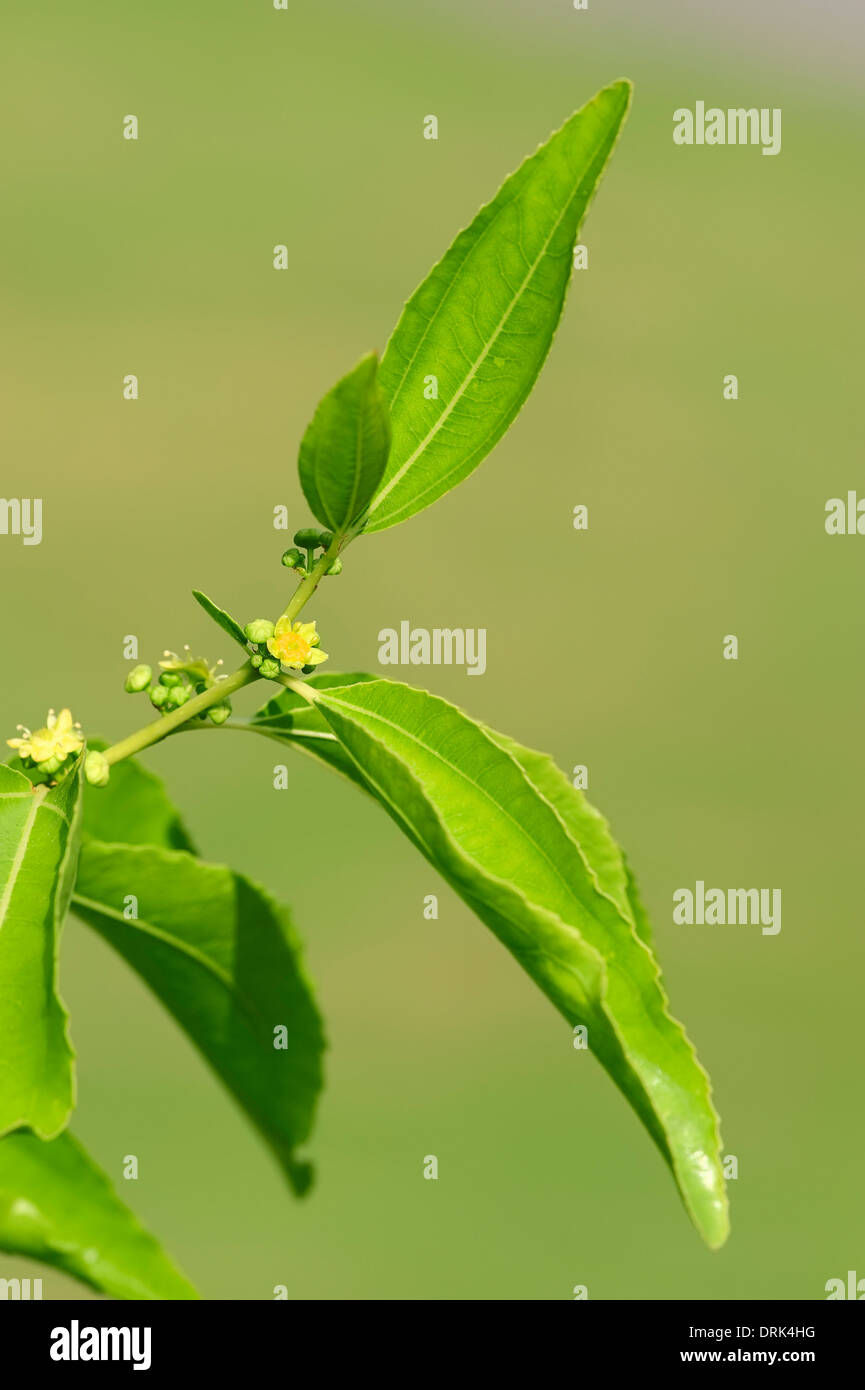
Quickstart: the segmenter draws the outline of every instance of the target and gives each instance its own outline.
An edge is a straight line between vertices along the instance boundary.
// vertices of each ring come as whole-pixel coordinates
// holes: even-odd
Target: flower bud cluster
[[[181,655],[167,650],[159,664],[160,672],[155,681],[153,669],[147,664],[138,665],[128,673],[124,687],[128,693],[147,693],[154,708],[164,715],[180,708],[195,696],[213,688],[223,678],[218,674],[221,661],[211,668],[204,658],[194,658],[187,645]],[[212,705],[202,714],[193,717],[201,722],[208,720],[217,725],[224,723],[231,713],[231,702],[226,699]]]
[[[316,551],[325,551],[331,546],[334,536],[332,531],[313,528],[303,528],[295,533],[293,546],[285,551],[282,557],[283,566],[295,570],[300,578],[306,577],[312,570],[316,562]],[[327,569],[326,575],[338,575],[342,569],[342,560],[337,557]]]

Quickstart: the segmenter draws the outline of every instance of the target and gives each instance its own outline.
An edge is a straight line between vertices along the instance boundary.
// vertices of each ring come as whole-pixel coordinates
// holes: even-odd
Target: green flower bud
[[[169,688],[167,705],[174,708],[178,708],[187,702],[194,694],[193,687],[188,682]]]
[[[334,537],[334,533],[330,530],[321,530],[317,533],[319,538],[318,543],[325,549],[329,548],[333,541]]]
[[[304,557],[301,551],[296,547],[292,547],[284,552],[281,563],[286,567],[291,568],[303,567]]]
[[[327,575],[337,575],[342,571],[343,563],[341,558],[337,557],[328,568],[326,572]]]
[[[162,683],[158,683],[149,690],[149,697],[152,704],[156,709],[162,709],[167,703],[169,699],[169,688]]]
[[[273,679],[279,676],[280,672],[280,663],[273,659],[267,658],[262,660],[260,668],[260,672],[262,676],[269,679]]]
[[[271,621],[261,618],[252,621],[247,624],[244,630],[245,635],[249,641],[257,645],[264,643],[273,635],[274,629],[274,625]]]
[[[86,754],[84,768],[85,777],[88,783],[94,786],[103,787],[108,784],[110,773],[110,766],[103,754],[96,750],[91,750]]]
[[[181,672],[173,671],[163,671],[159,678],[160,683],[167,688],[175,687],[184,683],[185,677]]]
[[[264,659],[260,653],[256,653],[250,657],[250,664],[256,669],[260,668]]]
[[[218,704],[211,706],[207,711],[207,716],[213,724],[218,726],[224,723],[229,717],[232,711],[231,702],[227,700]]]
[[[321,533],[319,529],[315,528],[304,528],[295,533],[293,538],[295,545],[303,548],[309,550],[317,548],[321,543],[320,539]]]
[[[125,683],[125,690],[129,693],[137,693],[146,690],[152,679],[152,668],[148,665],[142,664],[135,667],[127,676]]]

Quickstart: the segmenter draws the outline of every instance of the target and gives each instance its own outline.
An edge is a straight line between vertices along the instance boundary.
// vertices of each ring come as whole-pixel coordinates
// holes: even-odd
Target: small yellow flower
[[[318,647],[320,639],[317,633],[315,622],[292,622],[282,616],[275,625],[273,636],[266,643],[270,655],[289,668],[300,668],[317,665],[327,660],[329,656]]]
[[[6,740],[9,747],[16,749],[22,758],[28,758],[37,764],[56,759],[61,761],[71,754],[78,754],[85,747],[80,724],[73,723],[71,711],[67,708],[60,711],[59,716],[51,709],[48,714],[46,726],[32,733],[22,726],[18,726],[23,737]]]

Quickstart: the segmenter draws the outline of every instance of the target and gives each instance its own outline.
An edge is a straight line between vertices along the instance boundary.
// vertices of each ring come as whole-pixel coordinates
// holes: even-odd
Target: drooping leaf
[[[386,466],[391,437],[387,405],[377,380],[378,360],[376,353],[370,353],[326,394],[319,405],[301,443],[299,455],[299,477],[304,495],[316,519],[339,535],[347,532],[361,517],[375,492]]]
[[[193,596],[206,613],[216,622],[219,627],[248,652],[248,643],[242,628],[227,612],[219,607],[201,591],[193,590]]]
[[[511,952],[571,1025],[585,1025],[590,1047],[637,1112],[670,1165],[689,1214],[709,1245],[716,1248],[727,1237],[728,1219],[717,1121],[706,1076],[681,1026],[669,1015],[656,961],[642,929],[638,929],[621,864],[615,863],[602,828],[575,792],[572,805],[567,782],[557,783],[543,758],[490,733],[447,702],[401,684],[380,680],[314,692],[316,705],[356,764],[366,785],[413,842]]]
[[[601,887],[633,923],[635,930],[651,949],[653,945],[651,926],[626,858],[611,833],[608,822],[568,780],[549,756],[526,748],[484,725],[484,731],[521,762],[528,774],[533,770],[535,783],[561,815],[586,858]],[[347,777],[372,794],[360,770],[339,741],[321,711],[295,691],[286,689],[270,700],[247,721],[233,720],[234,725],[245,727],[305,752]],[[344,673],[334,671],[310,676],[305,683],[313,690],[326,690],[380,679],[372,674],[360,672]]]
[[[653,950],[651,925],[626,857],[617,843],[605,818],[567,779],[549,756],[523,746],[482,724],[485,732],[521,762],[528,774],[534,769],[536,785],[557,809],[586,858],[601,887],[632,922],[639,937]],[[360,770],[339,741],[321,711],[294,691],[286,689],[270,700],[247,721],[233,720],[234,727],[245,727],[305,752],[347,777],[373,795]],[[342,673],[336,671],[310,676],[305,683],[313,690],[323,690],[378,680],[377,676],[362,672]]]
[[[145,845],[106,844],[87,838],[83,845],[72,909],[124,957],[169,1010],[267,1141],[298,1195],[310,1185],[312,1168],[295,1153],[308,1137],[322,1080],[323,1031],[288,912],[248,879],[224,867],[206,864],[189,854]],[[129,921],[123,914],[128,895],[137,898],[137,918]]]
[[[69,1133],[47,1142],[24,1130],[0,1140],[0,1251],[35,1259],[70,1274],[109,1298],[151,1300],[161,1299],[182,1300],[198,1298],[195,1290],[174,1265],[159,1245],[115,1194],[108,1179]]]
[[[651,929],[632,874],[605,821],[546,755],[524,748],[511,739],[479,725],[482,732],[518,763],[530,783],[556,814],[579,851],[596,893],[609,898],[637,938],[652,951]],[[406,822],[394,814],[393,807],[368,778],[333,733],[324,711],[292,691],[283,691],[247,722],[246,727],[305,751],[352,780],[382,802],[431,861],[441,868]],[[335,672],[306,681],[312,692],[332,690],[338,695],[340,687],[378,680],[361,672],[343,676]],[[697,1104],[705,1098],[709,1138],[716,1132],[716,1118],[711,1107],[705,1075],[691,1055],[693,1069],[684,1061],[695,1087]],[[726,1229],[725,1200],[721,1195],[721,1208],[714,1212],[717,1224],[704,1226],[711,1244]],[[639,1093],[635,1104],[671,1165],[674,1159],[669,1146],[639,1105]],[[667,1009],[655,961],[656,995]],[[455,885],[483,917],[483,912],[462,889]],[[633,1100],[627,1087],[616,1077],[626,1094]],[[682,1035],[682,1043],[689,1052],[691,1048]],[[717,1183],[717,1170],[711,1180]]]
[[[170,802],[160,779],[133,759],[126,759],[113,765],[109,782],[105,787],[95,787],[85,783],[83,797],[83,835],[104,841],[155,845],[165,848],[187,850],[194,853],[195,848],[178,812]],[[88,747],[103,751],[107,745],[101,740],[88,739]]]
[[[36,786],[12,767],[0,765],[0,1135],[19,1127],[29,1127],[45,1139],[61,1132],[74,1104],[74,1054],[67,1035],[68,1016],[57,989],[57,946],[73,885],[80,837],[80,762],[57,787]]]
[[[538,787],[565,820],[572,838],[577,842],[601,888],[632,923],[639,937],[653,950],[651,925],[632,872],[604,817],[568,780],[548,755],[527,748],[482,724],[483,730],[521,763]],[[294,747],[328,765],[374,796],[357,765],[340,743],[321,711],[293,690],[286,689],[270,700],[247,721],[233,720],[234,727],[243,727]],[[377,680],[377,676],[364,672],[342,673],[336,671],[310,676],[305,683],[313,690],[324,690]]]
[[[370,508],[365,530],[378,531],[413,516],[466,478],[501,438],[528,397],[547,355],[565,302],[580,225],[614,147],[630,103],[631,83],[622,80],[603,89],[510,176],[490,203],[483,207],[408,301],[384,354],[379,379],[390,406],[393,440],[385,475]],[[438,393],[428,388],[433,377]]]

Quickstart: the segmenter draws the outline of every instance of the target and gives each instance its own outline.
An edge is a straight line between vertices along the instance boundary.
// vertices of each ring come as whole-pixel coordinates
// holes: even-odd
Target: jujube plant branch
[[[352,572],[344,554],[355,541],[409,519],[465,479],[500,440],[532,390],[564,307],[580,225],[615,146],[630,104],[630,83],[621,80],[602,90],[511,175],[408,300],[381,360],[370,352],[323,397],[299,446],[300,486],[317,525],[302,524],[281,562],[297,583],[262,616],[240,622],[198,590],[195,599],[243,655],[228,676],[188,650],[130,670],[125,688],[150,700],[155,717],[108,748],[89,736],[64,708],[35,733],[20,729],[11,762],[0,768],[0,1172],[0,1248],[38,1256],[114,1297],[196,1297],[195,1290],[113,1194],[106,1179],[66,1130],[74,1101],[74,1056],[55,976],[60,930],[70,909],[121,954],[169,1010],[243,1109],[298,1195],[309,1190],[313,1169],[301,1153],[309,1138],[322,1082],[323,1026],[288,911],[241,873],[203,861],[161,784],[135,756],[181,730],[234,728],[272,739],[312,757],[354,784],[384,811],[502,943],[587,1045],[635,1110],[669,1166],[689,1215],[710,1247],[722,1245],[729,1226],[718,1127],[707,1078],[681,1026],[669,1013],[650,928],[629,868],[604,819],[545,755],[524,747],[433,694],[362,672],[332,672],[308,605],[325,579]],[[244,686],[270,682],[271,698],[248,719],[234,719],[231,700]],[[54,970],[44,970],[47,943]]]

